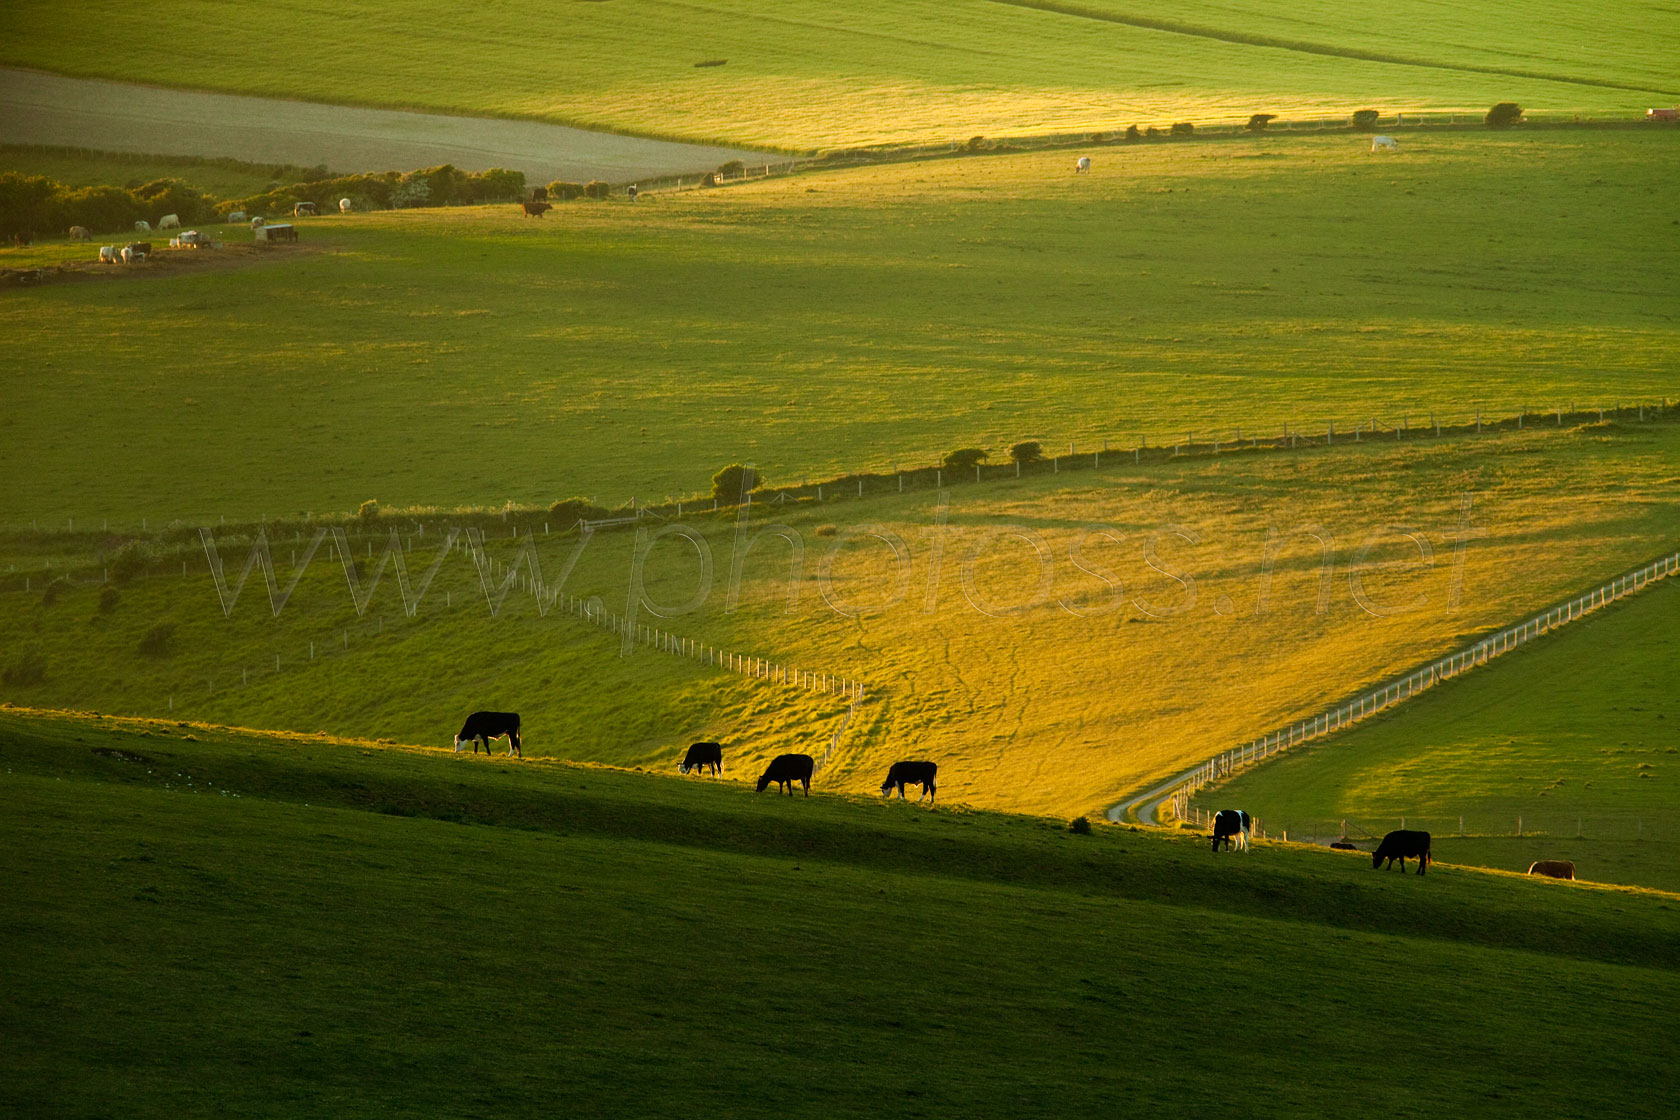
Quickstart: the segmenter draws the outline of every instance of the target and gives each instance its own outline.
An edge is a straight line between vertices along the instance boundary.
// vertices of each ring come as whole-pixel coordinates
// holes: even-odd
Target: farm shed
[[[254,241],[259,242],[294,242],[298,240],[298,232],[295,226],[288,224],[274,224],[259,227],[254,230]]]

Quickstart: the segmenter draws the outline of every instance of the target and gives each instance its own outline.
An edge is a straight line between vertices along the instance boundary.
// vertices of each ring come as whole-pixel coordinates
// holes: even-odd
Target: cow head
[[[771,777],[768,771],[757,780],[756,792],[761,793],[766,789],[771,782]]]
[[[457,754],[462,749],[465,741],[459,734],[454,740],[454,750]]]
[[[1384,856],[1379,845],[1379,849],[1373,853],[1373,869],[1379,868],[1384,858]]]
[[[689,765],[685,762],[679,764],[679,770],[681,774],[686,775],[691,769]]]

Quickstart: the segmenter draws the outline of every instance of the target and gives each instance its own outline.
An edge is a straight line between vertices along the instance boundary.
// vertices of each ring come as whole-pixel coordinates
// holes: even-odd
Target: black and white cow
[[[1212,837],[1212,850],[1218,852],[1222,840],[1227,850],[1231,850],[1234,841],[1236,848],[1247,852],[1252,831],[1252,818],[1245,810],[1235,809],[1226,809],[1217,812],[1214,819]]]
[[[761,793],[772,783],[778,783],[785,794],[791,796],[791,785],[795,782],[801,783],[808,798],[814,767],[814,759],[808,754],[783,754],[774,759],[757,782],[757,792]]]
[[[721,773],[722,749],[720,744],[713,742],[696,742],[689,747],[684,759],[680,765],[680,772],[685,775],[692,769],[703,771],[709,766],[713,774]]]
[[[1399,860],[1402,873],[1405,873],[1405,858],[1414,857],[1418,862],[1417,874],[1424,875],[1430,860],[1431,835],[1427,831],[1405,830],[1396,830],[1387,833],[1373,855],[1373,870],[1382,865],[1384,860],[1388,860],[1388,869],[1392,869],[1395,860]]]
[[[490,740],[506,736],[509,741],[508,755],[522,757],[520,737],[520,716],[516,713],[479,711],[470,715],[455,739],[455,752],[459,752],[467,741],[473,742],[473,754],[477,753],[481,743],[486,754],[490,754],[489,744]]]
[[[929,797],[931,805],[936,793],[937,763],[924,761],[900,761],[893,764],[880,788],[883,795],[887,795],[896,787],[900,800],[905,799],[905,784],[920,784],[923,788],[919,801],[924,797]]]

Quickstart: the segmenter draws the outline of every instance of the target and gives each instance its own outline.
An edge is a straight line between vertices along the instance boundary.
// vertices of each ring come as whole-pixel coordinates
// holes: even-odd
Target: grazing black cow
[[[547,201],[548,197],[548,192],[546,186],[533,186],[530,192],[530,201]]]
[[[893,764],[880,788],[883,795],[887,795],[895,786],[900,799],[905,799],[905,784],[920,784],[923,788],[922,795],[918,797],[918,802],[924,797],[929,797],[931,805],[936,795],[937,763],[923,761],[901,761]]]
[[[27,230],[21,230],[13,233],[12,240],[15,246],[20,247],[26,247],[32,245],[33,237],[32,232]]]
[[[1252,818],[1246,811],[1238,809],[1226,809],[1217,812],[1213,821],[1212,850],[1218,852],[1222,840],[1227,850],[1231,850],[1234,840],[1236,848],[1247,851],[1252,830]]]
[[[543,201],[524,201],[522,205],[525,216],[542,218],[543,214],[553,208],[550,203]]]
[[[1394,830],[1386,835],[1373,855],[1373,869],[1381,866],[1384,860],[1388,860],[1388,869],[1392,869],[1395,860],[1399,860],[1402,872],[1406,872],[1404,862],[1407,857],[1414,857],[1418,860],[1417,874],[1424,875],[1431,858],[1430,854],[1431,836],[1427,831],[1405,830]]]
[[[791,785],[795,782],[802,783],[807,798],[814,769],[814,760],[808,754],[783,754],[774,759],[757,783],[757,792],[761,793],[772,783],[778,783],[785,794],[791,796]]]
[[[1558,860],[1543,860],[1532,863],[1528,870],[1528,875],[1539,875],[1558,879],[1569,880],[1575,880],[1575,866],[1572,861]]]
[[[1334,850],[1345,851],[1355,851],[1359,849],[1352,843],[1343,841],[1338,841],[1330,843],[1330,848]]]
[[[473,741],[473,754],[477,753],[481,742],[487,755],[491,753],[489,749],[490,740],[506,736],[509,741],[509,756],[522,757],[520,737],[520,716],[515,713],[480,711],[469,716],[455,739],[455,750],[458,754],[466,742]]]
[[[709,765],[713,774],[721,773],[722,749],[720,744],[713,742],[696,742],[689,747],[684,759],[680,765],[680,772],[686,775],[691,769],[704,771]]]

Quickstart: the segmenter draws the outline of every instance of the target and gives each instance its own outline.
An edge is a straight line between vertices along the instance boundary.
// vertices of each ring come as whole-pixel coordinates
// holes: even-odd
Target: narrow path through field
[[[470,171],[499,166],[525,172],[529,182],[600,179],[615,182],[710,170],[729,160],[763,161],[763,153],[615,135],[537,122],[435,115],[168,89],[99,80],[70,78],[34,71],[0,67],[0,143],[67,146],[119,152],[202,157],[230,157],[257,163],[324,164],[336,172],[407,170],[450,163]]]

